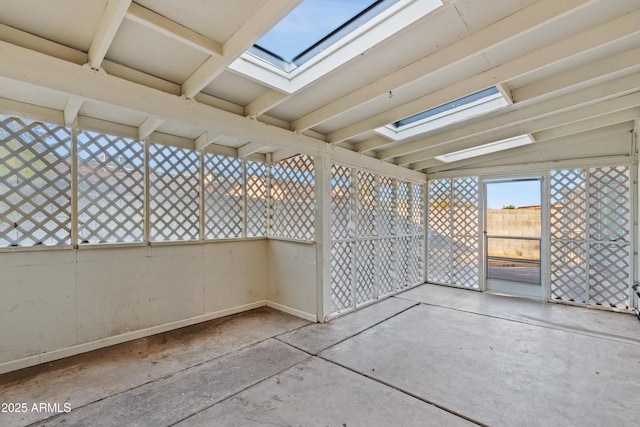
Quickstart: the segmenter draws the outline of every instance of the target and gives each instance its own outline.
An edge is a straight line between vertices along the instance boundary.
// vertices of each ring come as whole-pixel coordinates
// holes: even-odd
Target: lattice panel
[[[477,177],[465,177],[453,179],[453,236],[478,236],[479,228],[479,186]]]
[[[53,125],[4,116],[0,116],[0,246],[70,245],[71,182],[70,177],[70,134],[68,129]]]
[[[410,206],[411,202],[409,193],[410,183],[398,181],[397,186],[397,236],[403,236],[410,233]]]
[[[340,165],[332,164],[331,173],[331,223],[332,239],[348,239],[354,237],[355,228],[351,213],[351,169]]]
[[[590,168],[589,179],[589,225],[590,239],[600,241],[629,241],[630,226],[629,222],[630,214],[630,193],[629,167],[625,166],[618,167]]]
[[[352,257],[353,253],[353,242],[333,242],[331,245],[331,309],[332,313],[337,313],[353,307],[352,289],[353,287],[353,271],[352,267],[353,263]]]
[[[267,169],[266,164],[260,162],[246,161],[246,196],[247,210],[246,208],[247,237],[259,237],[266,236],[267,230]]]
[[[384,238],[377,241],[378,249],[378,257],[377,262],[379,274],[378,281],[379,286],[378,293],[380,295],[390,294],[396,290],[397,277],[395,263],[394,244],[396,239],[390,238]]]
[[[612,244],[591,244],[589,251],[589,293],[590,303],[593,304],[619,308],[628,308],[628,300],[630,284],[630,268],[629,261],[630,257],[629,246],[624,246]]]
[[[272,166],[271,171],[271,199],[272,203],[271,222],[271,235],[277,237],[312,241],[315,236],[315,214],[316,210],[315,195],[315,177],[314,158],[304,155],[300,155],[282,161]]]
[[[413,236],[408,238],[409,248],[408,269],[407,276],[408,274],[408,285],[414,285],[424,283],[424,275],[423,277],[424,265],[423,254],[424,240],[424,236]]]
[[[376,202],[377,194],[375,186],[375,174],[359,171],[357,173],[357,233],[358,237],[371,237],[377,235],[377,225]]]
[[[367,239],[356,242],[356,304],[360,304],[372,300],[375,296],[374,292],[375,276],[374,278],[375,270],[375,240]]]
[[[411,184],[411,234],[418,235],[424,234],[425,203],[424,202],[424,185],[413,183],[415,184]]]
[[[456,286],[475,289],[479,289],[479,268],[480,264],[479,245],[479,239],[476,237],[459,237],[454,239],[453,243],[452,270],[452,284]]]
[[[79,192],[78,213],[78,230],[80,243],[131,242],[143,241],[144,227],[143,221],[144,209],[144,144],[137,140],[92,132],[83,131],[78,134],[78,188]]]
[[[242,238],[243,216],[243,174],[242,163],[240,159],[207,153],[204,153],[204,172],[205,222],[206,239],[229,238]]]
[[[581,303],[587,303],[588,299],[588,288],[587,259],[586,242],[580,242],[552,241],[550,249],[551,299]]]
[[[155,241],[175,241],[199,239],[199,217],[200,213],[199,200],[199,169],[200,165],[199,154],[192,150],[185,149],[157,144],[152,144],[149,148],[149,177],[150,199],[150,238]]]
[[[428,229],[430,233],[434,233],[441,236],[451,236],[451,179],[438,179],[430,181],[428,186],[429,192],[429,198],[428,202],[429,206]]]
[[[577,169],[573,170],[566,170],[552,171],[550,181],[550,235],[551,239],[586,239],[586,217],[587,213],[586,178],[587,174],[585,170]]]
[[[395,233],[396,207],[394,183],[394,179],[387,177],[380,177],[380,184],[378,193],[379,195],[378,201],[379,205],[379,228],[378,232],[380,236],[393,236]]]
[[[410,243],[412,238],[410,237],[401,237],[397,239],[397,246],[398,256],[397,260],[398,270],[398,285],[400,289],[404,288],[412,284],[409,277],[410,273],[411,253],[411,247]]]

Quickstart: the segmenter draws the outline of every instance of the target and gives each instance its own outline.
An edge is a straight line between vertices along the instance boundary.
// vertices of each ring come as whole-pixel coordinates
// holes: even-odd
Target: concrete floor
[[[0,426],[265,426],[439,426],[448,425],[535,426],[636,426],[640,417],[640,323],[634,316],[537,302],[428,285],[421,286],[323,325],[314,324],[265,308],[132,342],[0,377],[0,403],[27,403],[25,413],[0,413]],[[34,412],[32,403],[58,403],[62,412],[67,402],[70,413]]]

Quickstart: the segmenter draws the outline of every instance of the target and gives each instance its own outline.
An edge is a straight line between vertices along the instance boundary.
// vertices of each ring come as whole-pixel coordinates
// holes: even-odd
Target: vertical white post
[[[351,286],[352,294],[352,308],[355,309],[357,304],[357,261],[358,239],[358,219],[357,215],[358,211],[358,188],[357,169],[353,166],[351,169],[351,183],[350,187],[351,195],[350,199],[351,203],[350,207],[353,227],[352,234],[353,238],[351,254],[351,268],[352,288]]]
[[[77,136],[78,132],[77,117],[73,122],[71,130],[70,152],[71,180],[71,201],[70,224],[71,228],[70,230],[71,244],[73,248],[78,248],[79,243],[78,234],[78,201],[79,197],[78,176]]]
[[[266,156],[266,213],[266,233],[267,237],[271,237],[272,235],[271,225],[272,221],[271,216],[271,191],[272,159],[272,154],[268,153]]]
[[[247,184],[247,163],[246,159],[241,159],[242,187],[242,194],[241,198],[242,204],[242,233],[240,237],[247,238],[248,233],[248,229],[247,224],[248,220],[247,216],[248,214],[248,210],[247,203],[248,205]]]
[[[316,198],[317,202],[316,217],[316,291],[316,299],[317,303],[316,314],[316,318],[318,322],[323,323],[329,320],[330,313],[331,269],[331,160],[329,156],[324,154],[315,157],[316,183]]]
[[[631,135],[631,155],[634,160],[632,170],[635,169],[634,180],[634,190],[632,196],[633,219],[634,231],[632,243],[633,264],[633,285],[637,286],[636,290],[640,291],[640,258],[638,255],[640,240],[640,228],[638,224],[640,215],[640,168],[638,164],[638,144],[640,132],[640,120],[636,120],[634,128]],[[640,319],[640,302],[636,292],[632,290],[630,307],[635,308],[639,319]]]
[[[150,224],[151,220],[150,215],[150,169],[149,165],[150,161],[150,143],[148,138],[143,141],[144,145],[144,231],[144,243],[145,241],[149,247],[150,245]]]
[[[204,150],[199,151],[199,160],[200,164],[199,171],[199,211],[199,239],[203,241],[206,240],[206,214],[205,191],[205,172],[204,174],[205,167]]]

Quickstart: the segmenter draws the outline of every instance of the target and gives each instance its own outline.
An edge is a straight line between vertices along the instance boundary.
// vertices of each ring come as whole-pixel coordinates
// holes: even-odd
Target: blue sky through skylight
[[[371,0],[305,0],[259,40],[256,44],[289,61],[320,40],[375,2]]]

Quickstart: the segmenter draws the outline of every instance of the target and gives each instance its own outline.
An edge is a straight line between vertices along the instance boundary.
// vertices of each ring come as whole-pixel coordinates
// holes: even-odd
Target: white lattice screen
[[[429,203],[427,255],[428,259],[427,278],[429,282],[475,289],[479,289],[480,242],[479,237],[479,181],[477,177],[463,177],[438,179],[429,181],[428,205]]]
[[[315,189],[315,168],[313,156],[299,155],[277,163],[271,166],[271,224],[270,236],[274,237],[310,241],[315,240],[315,216],[316,212]]]
[[[333,164],[331,170],[331,314],[335,315],[370,302],[384,295],[392,294],[403,288],[423,282],[424,214],[424,186],[400,181],[339,165]]]
[[[144,210],[144,143],[132,139],[83,131],[78,134],[78,190],[79,194],[78,209],[78,234],[80,243],[138,242],[143,240],[144,230],[143,220]]]
[[[246,210],[246,231],[247,237],[257,237],[266,236],[267,232],[267,168],[265,163],[251,161],[247,161],[245,177],[246,181],[246,187],[245,198],[247,207]]]
[[[631,300],[631,196],[630,170],[628,166],[551,171],[550,179],[550,245],[551,299],[609,307],[628,308]]]
[[[200,158],[199,153],[192,150],[158,144],[151,144],[149,148],[150,226],[150,238],[154,241],[184,241],[199,239],[200,198],[199,179]]]
[[[204,168],[205,220],[205,231],[207,239],[228,238],[240,238],[243,234],[243,222],[244,218],[243,207],[244,181],[243,165],[240,159],[206,153],[204,153]]]
[[[70,133],[68,129],[58,126],[4,116],[0,116],[0,246],[40,246],[67,245],[71,243],[71,159]]]

